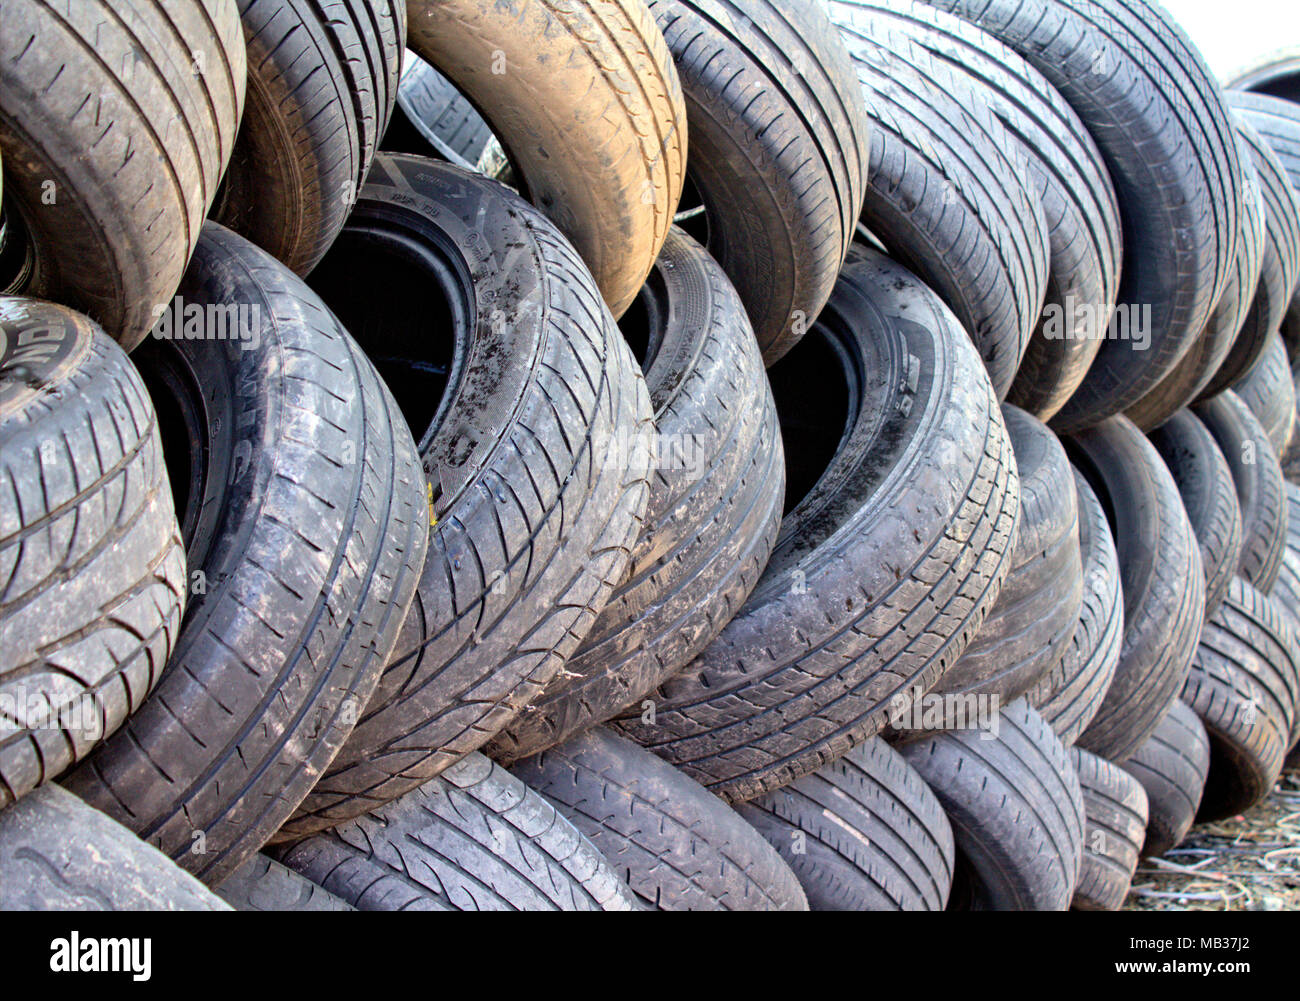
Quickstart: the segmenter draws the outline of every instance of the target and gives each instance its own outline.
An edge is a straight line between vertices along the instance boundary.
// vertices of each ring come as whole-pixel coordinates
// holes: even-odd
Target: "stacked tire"
[[[583,0],[562,4],[414,0],[89,0],[60,14],[36,0],[14,0],[0,56],[0,849],[3,908],[319,910],[775,910],[1118,909],[1143,855],[1170,851],[1196,822],[1245,811],[1268,795],[1300,733],[1300,511],[1291,484],[1300,328],[1291,329],[1300,256],[1300,115],[1279,98],[1223,91],[1190,41],[1153,0]]]

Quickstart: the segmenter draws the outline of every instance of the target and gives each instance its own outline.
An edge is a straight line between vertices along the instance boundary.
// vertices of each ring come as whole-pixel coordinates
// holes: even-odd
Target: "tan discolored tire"
[[[680,82],[663,38],[642,0],[574,0],[565,4],[486,4],[476,0],[410,0],[408,7],[408,46],[452,81],[479,110],[509,157],[523,193],[555,222],[579,252],[615,317],[622,315],[637,295],[666,237],[681,194],[686,160],[686,115]]]

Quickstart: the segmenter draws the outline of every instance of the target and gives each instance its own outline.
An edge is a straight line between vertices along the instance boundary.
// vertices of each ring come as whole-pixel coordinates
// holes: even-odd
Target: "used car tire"
[[[1266,247],[1266,208],[1257,173],[1242,130],[1237,128],[1236,133],[1243,173],[1244,193],[1238,243],[1228,284],[1213,309],[1201,333],[1180,361],[1139,401],[1126,409],[1125,414],[1143,430],[1150,430],[1202,396],[1224,368],[1250,311],[1258,288]],[[1235,378],[1245,358],[1232,360],[1228,373]]]
[[[213,889],[214,893],[236,910],[255,912],[331,912],[356,910],[352,906],[259,851]]]
[[[1291,629],[1264,595],[1240,578],[1235,577],[1223,605],[1207,622],[1181,698],[1198,713],[1207,732],[1211,748],[1209,773],[1197,817],[1201,822],[1239,814],[1268,795],[1281,772],[1295,718],[1296,644]]]
[[[395,100],[404,41],[406,9],[404,0],[237,0],[247,48],[249,72],[245,111],[229,166],[211,217],[256,243],[295,272],[304,276],[315,266],[339,232],[361,186],[387,126]]]
[[[980,96],[1028,154],[1026,165],[1045,216],[1050,252],[1044,311],[1038,320],[1007,399],[1041,420],[1049,420],[1076,390],[1098,350],[1118,292],[1121,250],[1120,218],[1115,192],[1099,150],[1074,111],[1038,72],[1007,46],[968,22],[916,0],[846,0],[833,6],[870,11],[904,33],[913,44],[961,71],[978,86]]]
[[[310,280],[394,387],[427,470],[433,522],[424,574],[392,657],[353,734],[281,836],[296,838],[365,812],[421,785],[461,757],[481,747],[544,691],[582,641],[625,573],[646,510],[653,413],[643,376],[578,255],[550,221],[502,184],[448,164],[410,155],[381,154],[342,233]],[[377,303],[373,290],[382,283],[388,293]]]
[[[1085,819],[1083,795],[1068,752],[1039,714],[1022,698],[1001,709],[997,737],[973,731],[942,732],[901,746],[902,756],[919,772],[940,800],[952,825],[957,851],[957,863],[949,909],[1006,910],[1066,910],[1070,906],[1080,871]]]
[[[766,365],[777,361],[815,321],[831,293],[854,234],[867,180],[871,143],[867,116],[848,55],[821,4],[791,4],[768,0],[648,0],[677,66],[685,95],[691,147],[688,167],[693,188],[703,204],[707,225],[706,246],[734,284],[748,312]]]
[[[1141,852],[1144,857],[1159,857],[1182,842],[1193,824],[1201,801],[1210,763],[1209,739],[1197,713],[1179,699],[1151,735],[1121,766],[1141,782],[1148,797],[1149,817]]]
[[[1227,86],[1234,90],[1247,91],[1271,95],[1294,102],[1300,101],[1300,48],[1289,47],[1265,54],[1239,70],[1229,79]]]
[[[582,257],[615,318],[627,309],[644,283],[670,227],[681,193],[686,169],[687,117],[679,78],[663,38],[643,1],[578,0],[565,4],[485,4],[475,0],[408,0],[408,46],[450,80],[474,104],[499,140],[529,201],[549,216]]]
[[[367,814],[276,851],[281,862],[358,910],[638,910],[638,901],[595,846],[545,798],[481,754],[474,752],[423,785]]]
[[[1300,269],[1300,197],[1287,176],[1286,169],[1265,138],[1252,125],[1261,118],[1250,110],[1253,102],[1267,100],[1250,95],[1231,94],[1229,100],[1234,109],[1238,130],[1249,150],[1265,207],[1265,242],[1259,280],[1250,307],[1229,353],[1202,395],[1208,397],[1237,384],[1256,367],[1270,335],[1280,325],[1290,303]],[[1291,124],[1291,133],[1300,139],[1300,119]]]
[[[1214,437],[1228,465],[1237,492],[1242,518],[1243,540],[1236,572],[1267,594],[1276,579],[1284,552],[1288,518],[1287,500],[1281,467],[1263,426],[1235,392],[1228,390],[1197,405],[1193,411]]]
[[[856,246],[820,322],[771,374],[787,457],[787,510],[773,555],[749,600],[698,658],[649,697],[649,710],[616,720],[617,728],[731,802],[750,799],[817,769],[884,728],[895,705],[929,689],[963,652],[995,601],[1008,569],[1019,504],[1019,484],[1006,427],[979,356],[951,312],[909,272],[881,254]]]
[[[979,349],[999,400],[1005,399],[1037,323],[1046,293],[1050,249],[1047,224],[1023,149],[981,95],[981,83],[949,67],[948,61],[909,42],[905,31],[881,10],[847,2],[829,8],[854,61],[872,124],[870,172],[861,221],[894,258],[921,278],[952,309]]]
[[[1072,461],[1089,482],[1107,512],[1120,561],[1121,588],[1124,602],[1124,633],[1119,664],[1099,710],[1078,740],[1077,746],[1113,760],[1129,755],[1150,735],[1183,686],[1196,647],[1205,607],[1205,581],[1199,548],[1172,476],[1154,447],[1126,417],[1118,415],[1065,441]]]
[[[165,469],[157,416],[143,382],[123,350],[88,318],[65,307],[28,298],[0,298],[0,588],[0,809],[63,772],[121,726],[157,683],[175,643],[185,605],[186,559]]]
[[[228,906],[193,877],[114,820],[92,808],[61,787],[51,783],[0,812],[0,867],[5,875],[0,881],[0,909],[7,911],[155,911],[230,910]]]
[[[394,120],[400,115],[404,117],[407,125],[419,135],[428,152],[434,152],[444,159],[468,170],[480,167],[480,158],[494,139],[491,130],[472,105],[447,78],[408,49],[403,54]],[[416,152],[416,150],[396,149],[386,144],[382,148],[395,152]]]
[[[244,100],[246,70],[245,51],[235,0],[82,0],[57,7],[41,0],[14,0],[5,6],[6,29],[0,39],[0,149],[4,164],[4,217],[14,255],[9,272],[0,276],[0,292],[59,301],[87,313],[128,351],[143,340],[155,320],[154,306],[170,301],[180,282],[231,153]]]
[[[653,407],[659,445],[643,527],[625,575],[582,644],[544,691],[489,745],[488,755],[508,764],[601,723],[636,703],[695,658],[716,636],[754,588],[775,544],[784,502],[784,460],[775,406],[752,329],[738,296],[717,263],[683,231],[673,229],[639,301],[622,318],[623,333],[638,350]]]
[[[186,307],[247,303],[238,333],[205,327],[203,339],[188,339],[177,316],[169,338],[152,339],[135,354],[160,414],[192,580],[189,608],[170,660],[155,690],[128,722],[63,781],[73,792],[123,823],[208,883],[218,883],[257,851],[298,806],[342,745],[374,688],[412,600],[427,546],[429,514],[418,456],[391,396],[368,360],[325,306],[295,275],[244,238],[210,221],[179,290]]]
[[[1285,348],[1276,326],[1266,338],[1264,350],[1254,368],[1234,386],[1234,390],[1259,420],[1276,454],[1280,457],[1287,453],[1293,436],[1296,411],[1295,387]]]
[[[892,910],[943,911],[953,881],[954,847],[952,828],[936,796],[911,766],[881,739],[873,738],[796,782],[735,808],[778,852],[797,876],[812,910],[867,911]]]
[[[551,801],[591,841],[644,903],[661,910],[808,910],[808,904],[799,882],[775,849],[736,812],[679,771],[606,728],[595,728],[512,767],[513,774]]]
[[[1014,452],[1020,485],[1020,513],[1009,571],[998,598],[965,652],[926,694],[930,696],[967,696],[996,699],[996,704],[1007,704],[1032,689],[1043,677],[1061,664],[1079,620],[1084,586],[1080,539],[1080,518],[1072,468],[1058,439],[1042,422],[1014,406],[1004,405],[1002,411]],[[934,716],[944,730],[958,727],[953,711],[964,712],[967,699],[937,699],[937,714],[925,713],[926,727]],[[896,721],[894,733],[904,739],[916,734]]]
[[[1212,615],[1222,600],[1239,565],[1243,541],[1242,514],[1228,461],[1208,428],[1190,411],[1182,410],[1147,435],[1172,475],[1199,547],[1205,578],[1205,615]]]
[[[1124,627],[1124,610],[1120,582],[1119,559],[1106,513],[1086,479],[1071,467],[1079,506],[1079,541],[1082,566],[1083,596],[1077,623],[1062,659],[1029,690],[1026,697],[1066,747],[1072,746],[1099,710],[1119,663]]]
[[[1082,789],[1086,818],[1081,870],[1071,905],[1074,910],[1119,910],[1125,901],[1136,869],[1148,822],[1148,801],[1143,785],[1121,767],[1082,749],[1070,748],[1070,755]]]
[[[1128,409],[1169,373],[1199,336],[1231,276],[1240,226],[1243,178],[1230,118],[1220,89],[1201,55],[1171,15],[1152,0],[927,0],[935,6],[968,18],[1012,48],[1043,74],[1070,103],[1100,147],[1118,194],[1125,245],[1118,303],[1129,313],[1150,307],[1150,344],[1139,352],[1134,338],[1107,338],[1081,386],[1052,421],[1057,430],[1072,432]]]

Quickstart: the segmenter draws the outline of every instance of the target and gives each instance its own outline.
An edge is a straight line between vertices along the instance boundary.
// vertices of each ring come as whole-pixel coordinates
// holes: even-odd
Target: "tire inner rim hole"
[[[777,410],[784,447],[787,480],[784,513],[788,514],[810,493],[830,466],[850,430],[855,410],[855,394],[849,380],[849,362],[841,339],[833,337],[822,323],[818,323],[782,358],[767,371]]]
[[[0,205],[0,295],[20,294],[30,281],[35,266],[28,232],[20,211],[6,195]]]
[[[449,253],[427,234],[415,235],[365,222],[345,228],[308,280],[370,359],[391,391],[423,455],[433,439],[450,398],[448,388],[455,380],[473,322],[473,309],[467,294],[468,281]]]
[[[656,359],[665,339],[670,310],[668,290],[659,265],[655,265],[638,295],[618,322],[619,329],[644,373],[649,373]]]
[[[674,224],[686,232],[702,246],[709,250],[711,232],[709,222],[708,212],[690,171],[688,170],[684,181],[682,193],[674,219]]]
[[[184,544],[192,567],[197,567],[204,561],[195,550],[195,538],[209,466],[208,418],[202,392],[173,345],[146,342],[134,353],[133,358],[154,406],[165,467]]]

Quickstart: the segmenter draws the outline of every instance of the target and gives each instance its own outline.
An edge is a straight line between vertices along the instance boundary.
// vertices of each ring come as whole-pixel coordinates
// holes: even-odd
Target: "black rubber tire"
[[[1045,674],[1027,694],[1027,699],[1052,728],[1065,747],[1072,746],[1098,712],[1119,664],[1124,628],[1124,609],[1120,583],[1119,558],[1104,508],[1087,481],[1072,467],[1079,512],[1079,542],[1082,562],[1083,596],[1079,617],[1069,644],[1057,666]]]
[[[1141,854],[1145,857],[1159,857],[1183,842],[1194,821],[1202,798],[1210,763],[1209,739],[1197,713],[1179,699],[1173,706],[1157,728],[1136,752],[1120,764],[1143,785],[1148,798],[1149,816]]]
[[[909,272],[882,255],[856,245],[819,324],[771,374],[787,455],[787,509],[773,556],[745,606],[696,660],[653,695],[649,716],[619,719],[616,727],[731,802],[747,800],[813,771],[884,728],[898,699],[906,701],[930,688],[963,652],[995,601],[1008,569],[1019,504],[1018,476],[1003,419],[977,353],[950,311]],[[840,392],[844,410],[826,416],[820,404]]]
[[[582,0],[566,3],[485,4],[478,0],[408,0],[408,46],[452,81],[480,113],[500,141],[526,198],[550,217],[585,262],[614,317],[620,316],[635,298],[652,267],[674,217],[685,179],[687,119],[680,80],[664,40],[644,2]]]
[[[258,852],[212,890],[235,910],[249,912],[331,912],[356,910],[352,906],[266,855]]]
[[[405,33],[405,0],[237,0],[247,48],[249,71],[245,111],[228,170],[210,216],[257,244],[298,274],[306,275],[322,257],[342,227],[386,129],[396,97]]]
[[[1259,420],[1276,454],[1281,457],[1287,453],[1293,436],[1296,407],[1295,387],[1285,348],[1278,330],[1274,328],[1267,336],[1263,353],[1252,370],[1234,386],[1234,390]]]
[[[1108,320],[1118,291],[1121,248],[1120,217],[1115,192],[1099,150],[1074,111],[1035,69],[995,38],[969,23],[917,0],[854,0],[845,7],[867,10],[903,32],[912,44],[961,72],[977,85],[980,96],[1027,154],[1028,174],[1045,216],[1050,252],[1044,310],[1060,309],[1061,323],[1048,327],[1040,315],[1007,399],[1041,420],[1049,420],[1078,387],[1102,343],[1099,334]],[[1074,303],[1094,305],[1102,321],[1094,332],[1091,312],[1073,312]]]
[[[1000,710],[997,737],[971,731],[940,733],[899,748],[905,759],[919,772],[940,800],[951,822],[957,850],[957,864],[948,909],[1011,910],[1064,910],[1069,907],[1078,879],[1083,845],[1085,817],[1082,792],[1069,755],[1046,722],[1021,698]]]
[[[154,911],[229,910],[227,905],[159,851],[104,814],[92,808],[61,787],[51,783],[0,812],[0,908],[4,911]]]
[[[0,299],[0,613],[0,809],[61,773],[122,725],[157,682],[175,642],[185,604],[186,561],[163,458],[156,414],[141,378],[121,348],[87,318],[63,306],[22,298]]]
[[[1012,564],[998,598],[963,655],[930,690],[930,695],[961,695],[996,698],[998,704],[1006,704],[1029,691],[1061,662],[1079,621],[1084,591],[1079,511],[1072,469],[1059,440],[1042,422],[1014,406],[1003,405],[1002,412],[1013,448],[1020,482],[1020,515],[1011,560]],[[955,728],[954,710],[964,700],[944,699],[938,703],[943,729]]]
[[[1288,517],[1287,499],[1280,464],[1262,425],[1242,400],[1230,389],[1197,405],[1193,411],[1215,438],[1228,465],[1236,489],[1242,517],[1243,539],[1237,573],[1265,593],[1273,588],[1284,552]]]
[[[340,238],[312,276],[312,282],[394,386],[430,477],[429,505],[434,519],[424,575],[391,660],[350,740],[284,833],[298,837],[358,815],[417,787],[492,738],[545,689],[580,644],[626,571],[646,509],[653,413],[644,379],[583,264],[553,224],[505,186],[451,165],[409,155],[381,154]],[[377,304],[373,291],[382,284],[389,293]]]
[[[873,738],[822,768],[778,790],[737,806],[737,812],[778,851],[798,878],[812,910],[863,911],[942,911],[951,887],[955,848],[951,826],[937,798],[913,768],[881,739]]]
[[[1194,663],[1181,698],[1198,713],[1206,729],[1211,747],[1209,774],[1197,816],[1198,823],[1240,814],[1269,794],[1281,771],[1296,713],[1295,690],[1297,671],[1295,640],[1289,626],[1264,595],[1240,578],[1235,577],[1223,605],[1206,623]]]
[[[683,231],[673,229],[639,301],[623,316],[622,327],[639,355],[654,410],[660,453],[652,475],[644,526],[625,575],[583,643],[543,692],[489,745],[488,754],[505,764],[537,752],[608,720],[640,700],[688,664],[715,638],[755,587],[775,544],[784,502],[784,459],[775,406],[750,324],[738,296],[716,262]]]
[[[1182,687],[1195,650],[1204,612],[1205,579],[1198,546],[1173,479],[1156,449],[1125,416],[1115,416],[1065,441],[1071,461],[1088,480],[1107,513],[1120,561],[1121,588],[1124,600],[1124,632],[1120,660],[1101,707],[1076,743],[1082,748],[1113,760],[1130,754],[1150,735]]]
[[[920,277],[953,311],[978,347],[999,400],[1005,399],[1038,321],[1047,287],[1050,248],[1047,223],[1023,148],[982,96],[982,85],[910,40],[902,24],[885,12],[853,3],[835,3],[830,10],[852,55],[873,127],[869,181],[861,220],[893,257]]]
[[[1125,901],[1136,869],[1148,822],[1148,801],[1143,785],[1121,767],[1082,749],[1070,748],[1070,756],[1082,789],[1086,819],[1081,868],[1072,903],[1074,910],[1119,910]]]
[[[265,252],[217,223],[208,223],[179,291],[186,305],[250,303],[246,338],[152,339],[135,354],[160,413],[191,574],[190,605],[171,659],[155,691],[121,729],[64,780],[72,791],[149,840],[207,883],[217,883],[253,855],[291,814],[342,745],[373,691],[414,595],[428,539],[428,509],[418,456],[390,393],[356,344],[305,284]]]
[[[852,240],[867,181],[871,145],[867,115],[847,52],[821,4],[794,4],[765,0],[650,0],[648,4],[676,62],[685,94],[690,140],[689,170],[693,188],[705,207],[708,249],[731,279],[745,305],[766,364],[773,364],[811,327],[829,297]]]
[[[1062,92],[1098,143],[1115,186],[1122,215],[1124,246],[1119,304],[1139,313],[1150,307],[1149,345],[1142,351],[1134,338],[1108,337],[1082,384],[1052,422],[1059,430],[1074,431],[1128,409],[1167,375],[1196,340],[1230,280],[1240,227],[1243,177],[1229,115],[1220,89],[1198,51],[1172,17],[1153,0],[927,0],[936,6],[968,18],[1017,51]]]
[[[473,106],[448,79],[410,50],[406,50],[403,55],[395,115],[403,115],[408,126],[417,133],[426,147],[443,159],[467,169],[477,169],[482,155],[494,138],[490,128]]]
[[[808,903],[796,877],[772,846],[731,808],[670,765],[605,728],[595,728],[514,766],[513,773],[552,802],[603,854],[641,900],[659,910],[808,910]]]
[[[418,910],[638,910],[639,902],[600,851],[545,798],[481,754],[473,753],[418,788],[364,815],[274,852],[284,864],[357,909],[375,911]]]
[[[1290,303],[1300,271],[1300,197],[1287,176],[1286,168],[1265,138],[1253,126],[1280,120],[1251,110],[1255,104],[1273,100],[1246,94],[1230,94],[1229,99],[1234,109],[1238,131],[1249,148],[1265,207],[1266,238],[1259,279],[1250,307],[1230,352],[1201,396],[1208,397],[1237,384],[1255,368],[1265,348],[1268,337],[1279,327]],[[1300,149],[1300,119],[1299,115],[1296,121],[1282,120]]]
[[[1294,102],[1300,102],[1300,49],[1293,46],[1279,49],[1258,58],[1240,69],[1227,81],[1226,86],[1234,90],[1247,91],[1271,95]]]
[[[1228,284],[1211,312],[1202,332],[1183,357],[1166,376],[1139,401],[1126,409],[1125,414],[1143,430],[1152,429],[1205,394],[1229,358],[1255,298],[1265,254],[1266,238],[1266,207],[1254,163],[1242,131],[1236,129],[1244,186],[1243,204],[1239,218],[1241,229]],[[1230,371],[1235,374],[1244,358],[1237,358]]]
[[[4,210],[15,257],[9,272],[0,276],[0,294],[14,293],[62,302],[87,313],[128,350],[143,340],[154,322],[154,304],[170,302],[190,258],[234,144],[246,87],[245,49],[233,0],[90,0],[58,5],[39,0],[6,0],[0,48],[0,149],[4,162]]]
[[[1172,476],[1199,547],[1205,578],[1205,615],[1211,615],[1218,607],[1240,562],[1243,539],[1242,513],[1228,462],[1214,437],[1197,416],[1183,409],[1148,435]]]

